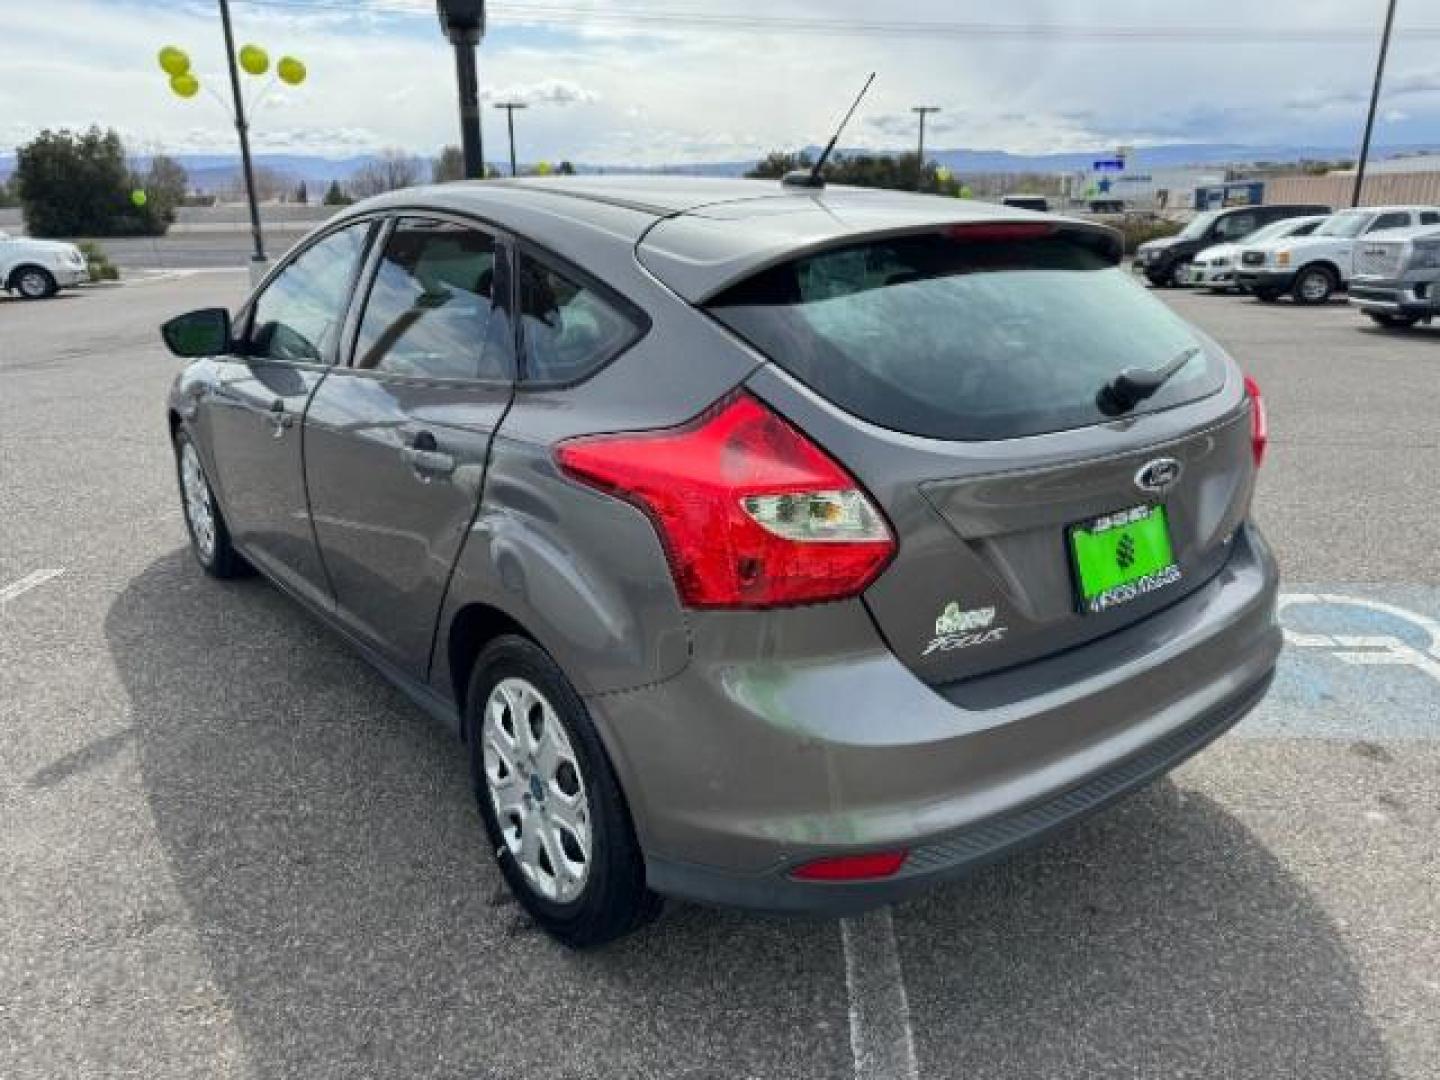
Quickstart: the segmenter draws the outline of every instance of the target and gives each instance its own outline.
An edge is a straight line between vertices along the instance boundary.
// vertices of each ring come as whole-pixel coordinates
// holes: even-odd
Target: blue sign
[[[1112,186],[1112,181],[1108,178],[1104,178],[1099,181],[1097,185],[1099,192],[1104,193],[1109,193]]]
[[[1093,161],[1093,170],[1097,172],[1119,171],[1123,171],[1125,167],[1125,159],[1121,158],[1112,158],[1108,159],[1101,159]]]

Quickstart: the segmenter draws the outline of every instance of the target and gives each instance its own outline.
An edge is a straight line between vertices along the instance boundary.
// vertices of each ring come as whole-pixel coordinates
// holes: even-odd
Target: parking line
[[[0,590],[0,604],[7,603],[12,600],[42,584],[64,573],[64,568],[48,568],[34,571]]]
[[[856,1080],[918,1080],[919,1074],[907,998],[889,906],[861,916],[840,920],[849,1004],[850,1035]]]

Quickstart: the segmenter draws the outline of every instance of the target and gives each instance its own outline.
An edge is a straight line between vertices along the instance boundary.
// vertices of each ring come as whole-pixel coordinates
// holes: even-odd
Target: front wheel
[[[466,701],[473,787],[491,849],[513,894],[540,927],[572,949],[597,946],[636,930],[659,914],[660,899],[646,887],[644,863],[625,801],[584,702],[549,654],[526,638],[507,634],[488,644],[477,658]]]
[[[1168,284],[1172,287],[1185,287],[1190,284],[1192,263],[1190,259],[1182,259],[1176,261],[1171,267],[1168,278]]]
[[[1292,288],[1292,296],[1298,304],[1315,305],[1326,303],[1330,299],[1338,285],[1335,274],[1325,266],[1313,266],[1302,269],[1297,276]]]
[[[48,298],[58,292],[58,286],[54,277],[44,267],[34,266],[24,266],[17,270],[12,278],[12,287],[23,299],[32,300]]]
[[[175,449],[182,508],[193,554],[206,573],[220,579],[242,576],[249,571],[249,566],[234,548],[223,516],[216,502],[198,453],[188,433],[181,429],[175,435]]]

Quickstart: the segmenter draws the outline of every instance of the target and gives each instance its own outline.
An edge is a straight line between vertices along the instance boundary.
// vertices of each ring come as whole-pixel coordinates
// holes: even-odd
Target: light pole
[[[1374,123],[1392,29],[1397,0],[1389,0],[1383,31],[1372,91],[1352,195],[1352,207],[1360,204],[1364,176],[1369,153]]]
[[[245,115],[229,8],[228,0],[219,0],[229,74],[234,102],[234,118],[240,144],[243,174],[245,183],[254,249],[251,261],[258,266],[266,261],[253,174],[253,170],[248,137],[248,123]]]
[[[462,147],[465,173],[468,178],[479,179],[484,178],[484,166],[475,51],[485,31],[485,0],[436,0],[440,23],[455,50]]]
[[[929,106],[912,107],[911,111],[919,115],[919,124],[917,160],[917,191],[923,187],[924,169],[925,125],[927,114],[941,111],[940,107]]]
[[[512,178],[517,175],[517,165],[515,143],[513,114],[515,110],[527,108],[527,104],[522,102],[504,102],[495,104],[494,108],[507,110],[507,124],[509,140],[509,153]]]

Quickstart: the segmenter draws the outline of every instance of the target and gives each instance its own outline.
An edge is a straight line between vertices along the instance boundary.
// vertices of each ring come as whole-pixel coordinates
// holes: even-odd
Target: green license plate
[[[1068,536],[1081,610],[1086,613],[1095,614],[1146,595],[1178,581],[1181,575],[1174,560],[1166,512],[1163,507],[1146,505],[1115,512],[1069,527]]]

